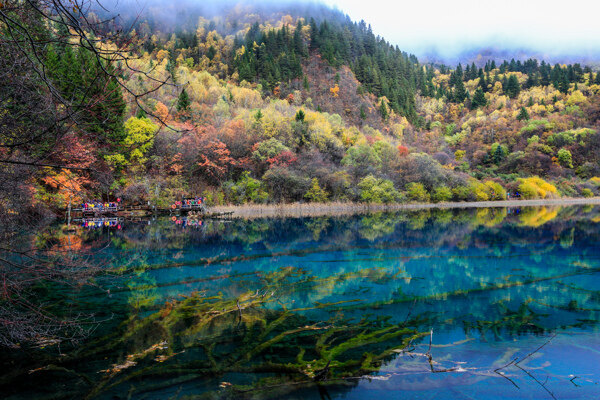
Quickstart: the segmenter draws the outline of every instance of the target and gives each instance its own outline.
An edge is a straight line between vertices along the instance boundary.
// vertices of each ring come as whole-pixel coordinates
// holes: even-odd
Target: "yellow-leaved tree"
[[[158,128],[151,120],[145,117],[139,118],[131,117],[124,124],[126,136],[121,145],[126,149],[122,153],[106,156],[106,160],[116,168],[120,169],[132,165],[136,166],[143,164],[146,160],[145,155],[152,146],[154,141],[154,137]]]

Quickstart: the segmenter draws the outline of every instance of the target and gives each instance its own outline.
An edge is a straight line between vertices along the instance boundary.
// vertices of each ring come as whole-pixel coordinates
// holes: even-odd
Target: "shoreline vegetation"
[[[250,219],[272,217],[295,217],[293,218],[327,216],[350,215],[377,212],[382,212],[408,210],[439,209],[466,208],[489,208],[512,207],[592,205],[600,205],[600,196],[591,198],[571,198],[549,199],[519,200],[484,201],[462,202],[420,203],[397,203],[383,204],[344,202],[321,203],[258,204],[232,205],[210,207],[211,211],[217,213],[231,213],[230,217],[235,218]]]
[[[453,67],[424,63],[377,36],[365,23],[353,22],[339,10],[310,5],[254,6],[235,11],[234,2],[209,19],[204,10],[180,5],[169,9],[183,11],[190,19],[176,28],[162,14],[130,15],[125,25],[94,26],[112,18],[108,9],[83,28],[76,26],[79,37],[63,38],[73,27],[54,23],[79,17],[52,18],[29,2],[15,2],[12,31],[30,30],[40,37],[13,37],[4,53],[8,67],[5,81],[11,83],[7,96],[6,128],[0,134],[0,142],[12,150],[2,157],[8,167],[0,171],[5,184],[0,212],[12,217],[60,214],[71,204],[120,200],[129,204],[152,204],[165,210],[180,198],[206,197],[208,204],[316,203],[343,202],[400,204],[405,202],[498,201],[518,192],[523,199],[600,196],[600,74],[580,63],[553,66],[537,60],[470,63]],[[101,44],[102,49],[82,49],[78,42]],[[365,205],[343,205],[341,209],[364,210]],[[48,70],[46,80],[35,78],[39,70]],[[114,49],[107,57],[104,47]]]

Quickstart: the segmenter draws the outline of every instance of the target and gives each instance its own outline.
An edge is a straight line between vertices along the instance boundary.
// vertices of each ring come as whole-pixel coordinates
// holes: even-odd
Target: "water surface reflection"
[[[58,356],[56,348],[17,350],[2,357],[3,369],[17,367],[0,382],[10,399],[47,396],[55,398],[337,398],[511,398],[587,398],[600,396],[598,385],[600,289],[597,284],[599,276],[600,207],[540,208],[513,209],[425,210],[411,212],[358,215],[353,217],[216,221],[122,221],[119,228],[56,230],[47,233],[47,245],[67,243],[72,251],[93,251],[97,260],[109,263],[94,287],[84,287],[71,294],[81,310],[107,319],[90,339]]]

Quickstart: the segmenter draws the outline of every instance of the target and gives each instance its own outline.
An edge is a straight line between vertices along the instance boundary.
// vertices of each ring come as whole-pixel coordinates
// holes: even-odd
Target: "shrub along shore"
[[[386,211],[459,208],[514,207],[553,206],[588,205],[600,205],[600,196],[591,198],[571,198],[524,200],[511,200],[464,202],[420,203],[395,203],[383,204],[346,202],[312,203],[268,204],[253,204],[218,206],[212,207],[211,211],[219,213],[223,212],[232,213],[230,217],[249,219],[271,217],[310,217],[347,215],[376,212]]]

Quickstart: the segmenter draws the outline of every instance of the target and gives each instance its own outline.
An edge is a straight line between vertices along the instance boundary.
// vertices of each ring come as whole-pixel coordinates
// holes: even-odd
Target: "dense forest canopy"
[[[3,78],[2,121],[2,147],[1,159],[6,182],[20,181],[4,204],[15,210],[14,201],[57,211],[70,203],[99,198],[168,205],[181,196],[202,195],[212,204],[341,200],[370,202],[491,200],[506,198],[507,192],[527,198],[597,195],[600,186],[599,139],[598,135],[600,76],[591,67],[578,64],[560,65],[532,59],[452,66],[425,64],[375,34],[368,23],[352,21],[340,11],[315,3],[171,3],[151,2],[141,11],[128,2],[73,11],[74,20],[88,23],[65,26],[43,17],[57,11],[47,2],[10,2],[3,9],[2,30],[13,35],[13,43],[2,47]],[[15,20],[35,34],[36,48],[23,49],[12,25]],[[23,137],[27,146],[15,146]],[[35,168],[14,168],[29,163]]]

